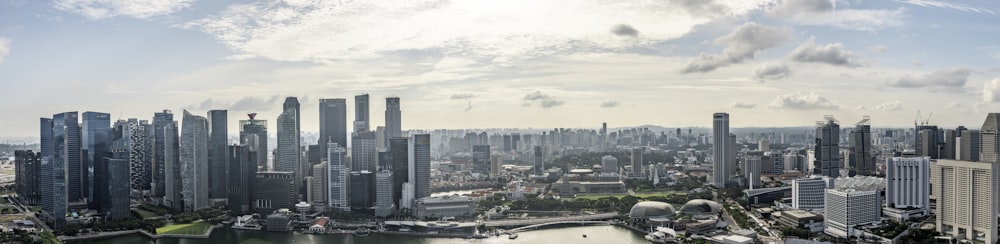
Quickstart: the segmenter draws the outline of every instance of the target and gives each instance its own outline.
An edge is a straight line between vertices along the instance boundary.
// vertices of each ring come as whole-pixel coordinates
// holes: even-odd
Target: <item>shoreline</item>
[[[208,239],[216,228],[221,227],[221,225],[211,225],[205,233],[199,235],[187,234],[151,234],[143,230],[129,230],[109,232],[102,232],[94,234],[71,236],[58,236],[57,239],[64,242],[80,241],[87,240],[104,239],[135,234],[140,234],[150,239],[172,238],[187,239]]]

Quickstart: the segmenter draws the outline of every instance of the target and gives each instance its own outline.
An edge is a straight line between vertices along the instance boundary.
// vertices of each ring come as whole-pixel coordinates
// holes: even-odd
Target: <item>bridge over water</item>
[[[532,225],[520,227],[508,230],[507,232],[511,233],[515,233],[525,231],[536,229],[542,227],[553,225],[571,225],[569,224],[576,225],[609,225],[613,223],[610,221],[561,221],[557,222],[552,222]]]
[[[602,213],[598,214],[575,216],[555,217],[524,219],[501,220],[489,221],[485,221],[485,226],[490,227],[500,227],[521,226],[544,225],[552,223],[567,222],[573,222],[578,223],[582,221],[600,222],[605,223],[608,221],[601,221],[618,217],[618,213]]]

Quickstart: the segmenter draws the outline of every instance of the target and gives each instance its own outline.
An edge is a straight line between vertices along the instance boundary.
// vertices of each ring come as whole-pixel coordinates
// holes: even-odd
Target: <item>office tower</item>
[[[320,151],[325,154],[328,150],[327,145],[332,142],[347,148],[347,134],[347,110],[346,99],[320,99],[319,109],[320,129],[320,136],[318,140],[320,147]]]
[[[607,124],[606,122],[602,122],[602,126],[600,132],[600,148],[603,149],[607,149],[608,147],[608,143]],[[543,134],[545,133],[544,131]]]
[[[294,172],[285,172],[268,171],[264,172],[257,172],[254,183],[255,198],[254,200],[255,204],[254,208],[258,214],[263,215],[269,214],[279,209],[293,209],[295,204],[298,203],[297,199],[298,191]]]
[[[51,222],[51,216],[65,216],[65,209],[61,210],[63,215],[53,215],[56,207],[55,202],[56,201],[54,183],[56,182],[54,165],[56,165],[53,158],[54,149],[53,126],[53,119],[49,118],[40,118],[40,151],[39,162],[40,166],[39,173],[40,178],[39,182],[40,204],[43,210],[42,215],[50,218],[45,222]]]
[[[378,126],[375,131],[377,139],[377,148],[379,151],[383,151],[387,150],[389,138],[387,138],[385,128],[384,126]]]
[[[756,189],[761,187],[760,173],[761,171],[762,156],[758,154],[759,155],[749,155],[749,154],[743,157],[743,166],[741,167],[743,170],[743,176],[746,177],[747,182],[746,186],[751,189]]]
[[[37,205],[41,198],[40,184],[41,156],[40,152],[36,153],[30,150],[17,150],[15,153],[15,190],[20,201],[27,204]]]
[[[713,165],[712,178],[710,183],[717,188],[724,188],[729,177],[728,172],[730,158],[735,150],[729,147],[732,145],[728,142],[729,138],[729,113],[715,113],[713,117]]]
[[[490,155],[491,171],[491,175],[494,177],[499,176],[502,169],[502,160],[501,155],[497,154],[492,154],[494,155]]]
[[[358,132],[352,133],[351,156],[352,163],[351,168],[352,171],[365,171],[374,172],[377,168],[377,161],[376,136],[374,132],[369,132]]]
[[[980,144],[981,136],[979,130],[963,130],[960,135],[961,137],[957,141],[956,151],[958,155],[957,159],[961,161],[970,161],[975,162],[980,161]]]
[[[209,179],[208,170],[208,155],[207,155],[209,144],[208,122],[205,117],[197,116],[191,114],[185,110],[183,114],[182,131],[180,143],[180,158],[182,173],[182,194],[184,207],[184,211],[192,212],[209,207],[208,184]]]
[[[886,205],[889,209],[887,213],[903,212],[902,209],[916,209],[914,216],[904,217],[910,214],[895,214],[898,219],[906,219],[910,217],[917,217],[929,215],[930,175],[930,157],[892,157],[887,159],[886,166]]]
[[[109,135],[110,142],[109,151],[97,155],[102,159],[95,164],[95,175],[99,175],[95,180],[95,192],[97,196],[96,201],[100,211],[110,220],[124,220],[132,217],[130,207],[130,192],[134,188],[131,184],[135,183],[132,169],[134,169],[132,159],[136,158],[133,153],[140,149],[134,146],[136,141],[137,128],[141,128],[146,126],[135,127],[140,123],[131,121],[122,123],[120,120]],[[144,135],[146,133],[137,133]]]
[[[848,163],[852,171],[856,172],[857,175],[862,175],[869,176],[875,174],[875,160],[872,154],[870,118],[864,115],[864,119],[855,124],[855,128],[849,135],[850,154]]]
[[[54,118],[53,136],[54,138],[56,159],[63,162],[62,168],[65,172],[66,179],[63,183],[66,190],[67,202],[77,202],[84,199],[84,191],[88,191],[84,184],[85,172],[82,151],[81,129],[78,123],[79,119],[77,112],[63,113],[61,119]]]
[[[511,135],[503,135],[503,151],[506,152],[513,150],[511,140]]]
[[[918,156],[928,156],[934,159],[940,158],[940,134],[939,130],[937,126],[918,126],[914,144],[914,148]]]
[[[179,132],[177,121],[170,121],[163,126],[163,130],[164,180],[164,205],[177,210],[183,210],[182,197],[183,181],[180,157]]]
[[[254,159],[256,152],[252,151],[250,146],[245,144],[239,145],[233,145],[227,146],[227,161],[228,165],[227,196],[227,203],[230,211],[234,214],[244,214],[250,211],[253,204],[253,189],[251,188],[257,169],[256,161]]]
[[[240,120],[240,143],[245,144],[251,147],[250,150],[256,152],[256,159],[258,170],[262,171],[267,169],[268,155],[269,151],[268,146],[268,142],[267,121],[255,119],[257,113],[248,113],[248,120]]]
[[[758,141],[758,150],[762,152],[766,152],[770,151],[769,142],[768,140],[764,139]]]
[[[409,181],[413,186],[414,189],[413,194],[414,199],[419,199],[425,197],[429,197],[431,193],[430,188],[430,134],[416,134],[412,136],[412,142],[410,145],[408,161],[409,170]],[[538,160],[538,155],[536,152],[536,160]]]
[[[409,138],[399,137],[389,139],[389,150],[392,174],[393,174],[393,188],[394,204],[398,207],[402,207],[400,198],[403,198],[403,186],[409,179],[409,154],[409,145],[410,143]]]
[[[47,204],[43,203],[43,209],[49,217],[53,228],[61,228],[65,226],[65,219],[69,201],[80,200],[68,196],[74,187],[68,186],[68,182],[73,182],[74,177],[69,176],[74,173],[72,169],[76,168],[77,175],[75,179],[80,180],[79,170],[81,158],[80,151],[80,135],[77,112],[67,112],[53,115],[51,122],[51,155],[50,166],[46,166],[43,158],[43,181],[52,180],[50,191],[42,193],[48,193],[49,197],[43,196],[43,201],[49,200]],[[76,192],[77,197],[81,196],[82,188],[77,187]],[[43,137],[48,133],[43,129],[42,133]],[[45,167],[51,167],[47,174]],[[45,151],[43,147],[43,157],[45,156]],[[48,205],[49,209],[44,209]]]
[[[298,100],[294,97],[289,97],[285,100],[283,113],[277,119],[277,148],[275,154],[274,171],[287,172],[291,172],[295,174],[296,184],[304,177],[300,174],[300,163],[301,159],[300,150],[300,119]]]
[[[351,171],[349,177],[350,183],[349,200],[352,211],[364,211],[374,206],[375,198],[375,181],[374,176],[371,172],[365,171]]]
[[[535,176],[536,175],[541,176],[545,174],[543,152],[541,146],[535,146],[534,149],[533,171]]]
[[[991,161],[973,162],[946,160],[938,160],[932,170],[935,180],[931,184],[937,197],[937,206],[935,210],[936,220],[936,230],[943,234],[963,239],[989,243],[997,243],[997,216],[1000,203],[997,198],[998,172],[1000,165]]]
[[[375,174],[375,195],[376,193],[375,202],[375,217],[386,217],[394,214],[395,205],[393,203],[394,200],[393,195],[393,173],[386,169],[382,169]]]
[[[88,199],[88,205],[93,206],[93,197],[94,191],[92,182],[94,181],[94,164],[100,159],[98,155],[107,150],[107,144],[109,140],[107,136],[110,129],[110,114],[95,112],[84,112],[82,115],[82,126],[81,131],[82,149],[84,150],[82,171],[84,174],[81,184],[85,188],[84,197]]]
[[[985,121],[984,122],[980,132],[980,161],[991,163],[1000,163],[1000,128],[1000,113],[989,113]]]
[[[349,175],[344,157],[345,150],[336,143],[330,142],[327,147],[328,149],[328,187],[329,191],[328,196],[328,203],[331,208],[335,210],[346,211],[350,211],[350,204],[348,201],[348,179]]]
[[[228,114],[227,110],[209,110],[207,116],[209,127],[208,166],[209,184],[209,199],[218,199],[227,198],[228,176],[228,138]]]
[[[309,145],[307,146],[306,147],[306,153],[307,157],[306,161],[311,165],[317,164],[321,162],[325,152],[320,151],[320,145]]]
[[[826,204],[824,220],[827,225],[823,232],[829,235],[841,238],[846,238],[849,236],[855,236],[855,227],[857,226],[880,223],[881,219],[881,202],[879,190],[857,190],[856,189],[827,189],[825,202]]]
[[[125,150],[130,167],[131,183],[132,190],[138,192],[145,192],[151,190],[152,178],[152,149],[151,140],[155,139],[151,131],[153,127],[145,120],[140,120],[134,118],[126,120],[120,120],[115,123],[116,133],[121,133],[122,140],[126,140],[122,145],[121,150]]]
[[[642,164],[643,158],[643,148],[633,148],[629,151],[631,152],[630,158],[631,160],[632,172],[631,172],[634,177],[643,177],[643,168]]]
[[[814,164],[815,168],[813,173],[833,178],[839,177],[842,163],[840,156],[839,145],[840,135],[839,122],[831,116],[826,116],[824,121],[820,121],[816,123],[815,149],[815,159]]]
[[[387,97],[386,100],[385,123],[386,132],[385,135],[386,141],[396,137],[402,137],[401,124],[401,114],[400,99],[397,97]]]
[[[601,161],[602,169],[604,173],[617,173],[618,171],[618,159],[613,156],[609,155],[603,155]]]
[[[165,139],[165,132],[164,128],[169,124],[174,122],[173,113],[169,110],[164,110],[161,112],[154,113],[152,125],[153,131],[151,158],[153,169],[153,196],[159,198],[165,197],[166,191],[166,178],[167,174],[165,162],[166,162],[165,152],[166,148]]]
[[[365,132],[370,130],[369,104],[369,94],[363,94],[355,96],[355,113],[354,132]]]
[[[521,139],[521,135],[518,133],[512,133],[511,136],[511,149],[515,151],[523,151],[519,149],[519,147]]]
[[[328,162],[323,162],[312,166],[312,176],[313,180],[311,186],[312,201],[310,202],[315,209],[320,212],[325,211],[329,198],[329,191]]]
[[[956,151],[955,151],[957,144],[956,137],[958,136],[956,130],[947,129],[943,129],[943,133],[944,137],[941,144],[942,146],[941,151],[941,155],[940,155],[942,159],[956,159]]]
[[[490,157],[491,154],[489,145],[473,145],[472,149],[472,167],[474,172],[485,174],[489,174],[493,172],[493,170],[491,170]]]
[[[797,209],[808,210],[823,209],[825,202],[825,191],[827,188],[828,184],[825,179],[817,177],[801,179],[792,181],[792,208]]]

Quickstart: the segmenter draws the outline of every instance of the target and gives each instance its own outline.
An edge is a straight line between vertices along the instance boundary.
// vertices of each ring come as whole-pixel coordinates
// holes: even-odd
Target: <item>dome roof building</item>
[[[651,219],[649,218],[661,219],[665,218],[670,219],[674,218],[676,213],[674,207],[667,203],[655,201],[644,201],[636,204],[632,207],[630,211],[628,216],[631,218],[638,218]]]
[[[721,206],[719,203],[709,200],[699,199],[695,199],[689,201],[682,206],[679,213],[683,214],[696,215],[717,214],[721,212]]]

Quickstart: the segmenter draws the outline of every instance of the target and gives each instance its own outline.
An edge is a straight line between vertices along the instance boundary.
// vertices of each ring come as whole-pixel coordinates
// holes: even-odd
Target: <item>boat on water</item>
[[[370,235],[372,231],[366,228],[362,227],[357,229],[353,232],[354,237],[355,236],[364,237]]]
[[[516,239],[518,238],[518,234],[516,233],[513,233],[509,234],[508,238],[511,239]]]
[[[644,236],[644,238],[654,243],[676,243],[676,233],[673,229],[664,227],[657,227],[654,231]]]

